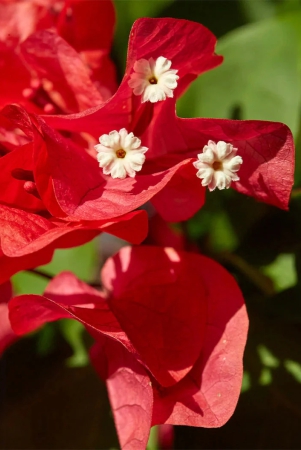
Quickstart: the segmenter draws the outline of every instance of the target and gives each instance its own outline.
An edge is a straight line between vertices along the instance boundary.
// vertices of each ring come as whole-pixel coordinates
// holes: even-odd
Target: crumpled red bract
[[[111,96],[117,88],[115,68],[109,56],[115,23],[115,10],[111,0],[96,2],[89,0],[68,0],[60,2],[46,1],[42,3],[31,0],[17,1],[0,0],[0,23],[1,27],[0,36],[0,94],[1,99],[0,106],[10,103],[16,102],[26,107],[29,111],[39,113],[53,113],[76,112],[103,102]]]
[[[145,449],[151,424],[167,423],[209,427],[217,427],[225,423],[233,413],[239,395],[242,376],[242,356],[246,339],[248,320],[241,292],[232,276],[216,262],[200,255],[176,251],[171,248],[143,247],[125,247],[105,264],[101,274],[104,291],[98,292],[78,280],[71,273],[62,273],[50,283],[43,297],[29,295],[16,297],[10,301],[10,318],[14,331],[18,334],[29,332],[45,322],[64,317],[72,317],[83,322],[97,341],[91,353],[93,363],[101,377],[107,381],[109,395],[122,448]]]

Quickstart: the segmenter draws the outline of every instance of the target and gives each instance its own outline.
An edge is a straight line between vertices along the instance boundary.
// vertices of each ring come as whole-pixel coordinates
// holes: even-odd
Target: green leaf
[[[268,368],[263,368],[260,374],[259,381],[258,379],[259,384],[263,386],[271,384],[273,380],[273,378],[271,370]]]
[[[48,354],[53,350],[55,346],[56,334],[57,333],[56,328],[54,323],[48,323],[44,325],[42,329],[38,330],[37,337],[37,353],[42,356],[46,356]]]
[[[238,243],[236,235],[233,229],[232,225],[226,212],[221,210],[219,213],[215,213],[211,224],[210,237],[212,240],[212,246],[216,252],[231,251],[235,249]]]
[[[290,27],[296,34],[296,42],[298,46],[298,60],[299,76],[301,80],[301,31],[300,27],[301,15],[301,3],[295,1],[295,6],[297,6],[297,10],[292,13],[284,14],[281,16],[279,16],[279,20],[285,25]],[[296,142],[296,162],[295,181],[295,185],[301,186],[301,136],[300,121],[299,117],[299,133],[298,138]]]
[[[37,268],[49,275],[53,276],[63,271],[67,270],[72,272],[81,279],[87,282],[94,281],[96,275],[97,261],[97,238],[92,241],[84,245],[70,249],[56,250],[53,259],[49,264]],[[14,292],[19,295],[24,294],[42,294],[48,284],[49,280],[31,272],[23,271],[13,276],[12,280],[14,287]]]
[[[298,383],[301,383],[301,365],[298,363],[294,361],[290,360],[285,360],[284,363],[284,365],[286,369],[295,379]]]
[[[97,238],[81,246],[75,247],[70,249],[56,250],[52,261],[46,265],[39,268],[48,274],[54,275],[67,270],[72,272],[81,279],[88,282],[95,278],[95,269],[97,261],[97,250],[96,248]]]
[[[282,0],[281,2],[277,1],[276,4],[278,14],[282,14],[287,12],[291,12],[294,11],[294,13],[297,13],[301,11],[301,4],[300,0]]]
[[[219,40],[217,47],[217,53],[223,55],[225,59],[220,67],[203,75],[196,80],[185,95],[178,103],[178,111],[180,116],[193,117],[232,118],[239,115],[235,118],[278,121],[286,123],[296,136],[299,126],[299,111],[301,95],[298,61],[299,57],[297,35],[293,27],[276,19],[260,22],[245,26],[235,30]]]
[[[85,329],[81,323],[71,319],[64,319],[59,322],[59,326],[62,334],[71,347],[74,353],[67,361],[67,365],[70,367],[79,367],[86,366],[89,361],[89,357],[83,341],[83,333]]]
[[[249,372],[248,371],[244,371],[243,376],[241,391],[243,393],[249,391],[251,387],[251,377]]]
[[[14,288],[14,293],[18,295],[27,294],[42,294],[46,287],[49,281],[45,278],[43,278],[31,272],[24,271],[16,274],[11,278]]]
[[[129,21],[133,23],[137,18],[144,17],[156,17],[162,10],[168,6],[173,3],[173,0],[143,0],[145,1],[137,0],[115,0],[114,4],[117,10],[118,26],[120,26],[123,21],[125,12]]]
[[[258,345],[257,349],[258,353],[258,354],[263,365],[268,368],[277,368],[279,365],[279,361],[266,346],[262,345]]]
[[[273,263],[269,265],[262,268],[263,272],[271,278],[274,282],[274,287],[278,292],[293,286],[297,283],[297,275],[295,265],[295,254],[280,254]]]
[[[267,19],[274,16],[276,12],[276,5],[269,1],[263,1],[259,0],[255,1],[245,0],[240,0],[240,6],[244,14],[250,23],[251,22]]]

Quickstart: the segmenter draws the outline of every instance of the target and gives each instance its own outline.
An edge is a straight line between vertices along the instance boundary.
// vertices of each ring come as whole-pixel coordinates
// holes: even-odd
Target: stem
[[[250,280],[252,281],[254,285],[258,287],[265,295],[270,296],[276,293],[273,284],[270,279],[254,267],[249,264],[249,263],[239,256],[228,252],[222,252],[219,256],[220,260],[229,263],[243,274]]]
[[[53,276],[53,275],[48,274],[45,272],[38,269],[27,269],[26,272],[29,272],[34,274],[38,276],[40,276],[49,280],[52,280],[56,275]],[[86,283],[90,286],[96,288],[100,288],[101,286],[100,282],[92,282],[90,283]]]
[[[158,441],[158,430],[156,426],[153,426],[150,431],[149,439],[148,442],[147,446],[147,450],[159,450]]]
[[[36,269],[27,269],[26,272],[29,272],[34,274],[45,278],[49,280],[52,280],[53,278],[53,276],[46,273],[40,270]]]

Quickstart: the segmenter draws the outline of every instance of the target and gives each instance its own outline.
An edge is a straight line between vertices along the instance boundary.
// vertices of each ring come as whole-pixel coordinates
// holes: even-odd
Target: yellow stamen
[[[125,150],[121,148],[122,149],[117,150],[116,152],[116,156],[119,158],[124,158],[126,156],[126,152]]]

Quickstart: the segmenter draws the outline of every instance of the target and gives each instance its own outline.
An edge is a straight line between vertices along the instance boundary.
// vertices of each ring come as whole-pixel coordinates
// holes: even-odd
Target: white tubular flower
[[[135,95],[142,95],[142,103],[149,101],[153,103],[164,100],[168,97],[173,97],[173,91],[177,86],[177,81],[180,77],[176,74],[179,70],[170,69],[172,62],[161,55],[160,57],[155,60],[151,57],[149,60],[143,59],[136,61],[133,67],[134,71],[128,83],[131,88],[132,88]]]
[[[214,191],[216,187],[220,190],[229,188],[232,181],[237,181],[240,179],[237,174],[243,161],[241,157],[236,155],[238,149],[229,143],[222,141],[216,142],[209,140],[207,145],[204,146],[203,153],[198,154],[198,161],[193,163],[194,167],[198,169],[196,176],[202,180],[202,186],[208,186],[210,191]]]
[[[115,129],[108,134],[101,135],[99,139],[100,144],[94,146],[98,153],[97,158],[100,167],[102,167],[104,175],[110,175],[114,178],[124,179],[127,175],[131,177],[135,177],[137,171],[140,171],[145,160],[145,156],[144,154],[149,148],[141,146],[141,140],[134,136],[132,132],[128,133],[124,127],[118,133]]]

